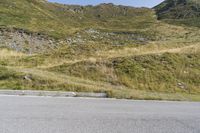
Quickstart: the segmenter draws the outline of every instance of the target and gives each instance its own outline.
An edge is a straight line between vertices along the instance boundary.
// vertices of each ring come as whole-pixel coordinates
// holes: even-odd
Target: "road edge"
[[[106,93],[102,93],[86,92],[72,92],[56,91],[47,91],[31,90],[0,90],[0,95],[6,95],[23,96],[42,96],[59,97],[84,97],[101,98],[107,98],[107,94]]]

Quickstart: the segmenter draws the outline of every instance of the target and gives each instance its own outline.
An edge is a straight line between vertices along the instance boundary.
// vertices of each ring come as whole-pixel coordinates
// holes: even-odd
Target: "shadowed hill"
[[[180,24],[184,24],[190,26],[195,26],[200,27],[200,1],[198,0],[166,0],[154,8],[156,11],[159,19],[163,20],[167,20],[168,22]]]

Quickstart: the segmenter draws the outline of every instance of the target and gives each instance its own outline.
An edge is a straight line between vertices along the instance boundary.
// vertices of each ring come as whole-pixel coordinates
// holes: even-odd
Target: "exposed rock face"
[[[145,44],[149,41],[155,39],[148,36],[144,35],[144,33],[131,32],[119,31],[115,32],[105,31],[91,28],[77,33],[71,37],[66,38],[66,43],[71,45],[72,44],[86,44],[91,43],[104,44],[117,45],[119,46],[131,44]]]
[[[51,38],[44,35],[42,35],[39,33],[31,33],[24,30],[18,29],[14,29],[0,28],[0,47],[3,47],[26,53],[30,54],[37,53],[41,53],[46,51],[49,49],[53,49],[55,48],[57,43],[56,42],[55,40]]]
[[[132,32],[126,32],[122,31],[114,32],[108,32],[95,29],[92,28],[84,30],[73,35],[69,37],[67,37],[65,41],[63,40],[56,40],[46,35],[39,33],[28,32],[28,31],[21,29],[16,29],[0,28],[0,48],[2,47],[11,49],[19,52],[23,52],[29,54],[41,53],[45,53],[51,50],[55,50],[56,49],[63,44],[67,44],[72,45],[74,44],[79,45],[90,44],[88,43],[97,44],[105,44],[118,45],[139,44],[143,44],[152,39],[145,36],[145,35]]]

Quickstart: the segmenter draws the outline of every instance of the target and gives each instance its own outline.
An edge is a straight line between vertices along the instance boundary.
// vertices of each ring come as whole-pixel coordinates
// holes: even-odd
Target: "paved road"
[[[200,133],[200,103],[178,102],[138,101],[119,100],[107,99],[96,99],[74,98],[61,98],[39,97],[30,97],[8,96],[0,96],[0,133]]]

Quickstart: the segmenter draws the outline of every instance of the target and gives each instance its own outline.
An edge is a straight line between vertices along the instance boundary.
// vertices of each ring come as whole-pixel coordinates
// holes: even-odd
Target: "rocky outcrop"
[[[116,46],[117,45],[119,46],[133,44],[145,44],[149,41],[155,39],[151,37],[146,35],[143,33],[132,32],[126,31],[128,32],[122,31],[115,31],[117,32],[106,31],[90,28],[83,31],[79,32],[78,32],[74,35],[71,37],[66,38],[66,43],[71,45],[76,44],[82,44],[82,45],[91,43],[98,44],[108,44]]]
[[[30,54],[37,53],[42,53],[52,49],[54,49],[59,45],[56,40],[52,38],[47,36],[40,33],[35,33],[29,32],[25,30],[21,29],[7,28],[0,28],[0,47],[8,48],[13,50]]]

